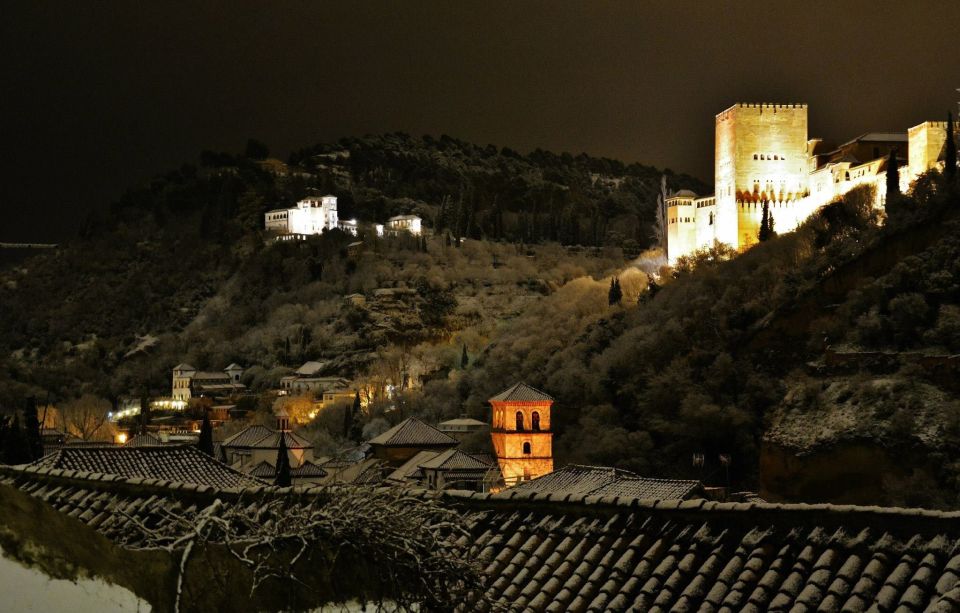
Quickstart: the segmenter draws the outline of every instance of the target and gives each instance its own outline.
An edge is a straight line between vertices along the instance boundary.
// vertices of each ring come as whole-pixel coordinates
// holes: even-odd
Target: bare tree
[[[62,406],[60,411],[65,431],[85,441],[103,437],[112,436],[112,428],[108,421],[108,416],[111,406],[108,401],[91,394],[85,394],[79,398],[69,402]]]

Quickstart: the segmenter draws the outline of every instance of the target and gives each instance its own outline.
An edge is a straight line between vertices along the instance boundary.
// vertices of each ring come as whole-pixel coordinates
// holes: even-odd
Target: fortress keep
[[[875,206],[882,206],[886,198],[886,167],[890,150],[896,150],[900,169],[901,190],[905,191],[918,176],[942,163],[946,140],[946,122],[926,122],[901,133],[867,133],[839,146],[833,146],[820,139],[808,139],[808,108],[806,104],[770,104],[738,103],[715,116],[715,194],[703,198],[685,189],[667,198],[667,249],[670,262],[720,242],[742,250],[757,242],[763,207],[766,202],[777,232],[786,232],[794,229],[820,207],[858,186],[873,186]]]

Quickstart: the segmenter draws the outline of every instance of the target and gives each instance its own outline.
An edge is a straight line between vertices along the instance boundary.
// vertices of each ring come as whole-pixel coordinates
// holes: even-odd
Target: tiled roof
[[[174,366],[173,370],[188,371],[196,371],[197,369],[191,365],[186,363],[181,363],[175,366]]]
[[[424,477],[420,467],[424,463],[436,457],[443,452],[425,450],[419,452],[388,475],[385,480],[400,483],[407,483],[411,481],[418,481]]]
[[[410,447],[425,446],[454,446],[458,444],[457,440],[416,418],[411,417],[405,420],[369,441],[371,445]]]
[[[44,457],[29,466],[41,468],[71,470],[105,474],[131,478],[157,479],[217,487],[247,487],[262,483],[211,458],[193,446],[168,445],[153,447],[76,448],[66,447]]]
[[[383,479],[382,461],[376,458],[370,458],[345,467],[335,469],[327,468],[328,475],[323,483],[366,485],[375,485],[380,483]]]
[[[279,432],[261,425],[252,425],[228,438],[221,443],[222,448],[241,448],[274,449],[279,448]],[[288,449],[307,449],[313,446],[311,442],[293,432],[285,431],[285,442]]]
[[[287,431],[283,433],[286,445],[288,449],[308,449],[313,447],[312,443],[292,432]],[[275,432],[257,442],[251,447],[260,448],[275,449],[279,448],[279,442],[280,432]]]
[[[248,473],[250,475],[266,481],[272,481],[276,475],[276,468],[266,461],[262,461],[249,470]]]
[[[449,470],[475,470],[484,471],[490,468],[489,464],[483,462],[475,457],[456,449],[449,449],[423,462],[419,466],[424,469]]]
[[[500,401],[501,402],[528,402],[551,401],[555,400],[551,396],[524,383],[519,382],[489,399],[490,402]]]
[[[310,461],[306,461],[296,468],[291,470],[291,475],[293,479],[302,478],[321,478],[327,476],[328,473],[324,469]]]
[[[613,468],[569,465],[531,481],[524,482],[510,489],[513,491],[547,493],[545,494],[616,496],[644,499],[675,500],[683,500],[702,494],[702,485],[697,481],[658,479],[641,477],[631,472]]]
[[[484,569],[486,583],[480,588],[506,610],[517,611],[910,611],[951,612],[960,610],[960,512],[812,504],[722,503],[702,500],[660,501],[629,498],[523,493],[514,489],[497,494],[412,490],[406,495],[434,498],[463,512],[468,533],[459,540]],[[283,497],[290,506],[314,503],[312,492],[327,496],[325,487],[276,488],[272,486],[219,490],[194,485],[176,486],[150,480],[133,480],[45,468],[0,466],[0,483],[11,486],[95,530],[121,547],[143,547],[145,542],[138,525],[151,525],[169,514],[191,517],[217,500],[249,502],[260,497]],[[459,608],[463,611],[486,610],[468,599]]]
[[[439,427],[451,427],[482,428],[490,426],[487,422],[465,417],[459,417],[439,423]]]
[[[141,433],[135,435],[127,440],[123,445],[125,447],[150,447],[161,446],[163,443],[156,437],[147,433]]]

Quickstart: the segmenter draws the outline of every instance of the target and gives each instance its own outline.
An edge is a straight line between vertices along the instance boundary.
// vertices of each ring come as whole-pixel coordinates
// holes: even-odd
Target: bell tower
[[[492,419],[491,436],[494,449],[506,487],[553,472],[551,417],[552,397],[521,382],[514,385],[489,399],[492,409]]]

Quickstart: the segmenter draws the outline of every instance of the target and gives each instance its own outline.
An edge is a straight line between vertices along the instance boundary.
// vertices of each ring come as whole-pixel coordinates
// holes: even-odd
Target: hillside
[[[435,139],[392,134],[316,146],[293,155],[288,163],[266,159],[263,147],[251,146],[245,155],[203,152],[198,166],[187,165],[128,191],[118,202],[89,216],[73,241],[2,270],[0,284],[0,405],[15,406],[28,393],[59,400],[88,392],[109,398],[132,393],[161,393],[168,387],[169,367],[185,359],[211,367],[234,360],[273,373],[257,386],[268,386],[283,369],[306,357],[334,360],[331,369],[346,376],[357,376],[373,352],[432,338],[450,339],[471,321],[508,318],[521,309],[523,301],[540,297],[576,277],[603,274],[623,264],[621,251],[636,252],[650,241],[653,209],[661,172],[649,167],[595,158],[537,152],[524,156],[510,150],[475,146],[446,137]],[[338,195],[341,217],[381,221],[396,213],[418,213],[441,236],[450,233],[468,238],[465,248],[451,251],[441,237],[430,241],[426,255],[413,243],[383,241],[355,262],[344,253],[349,238],[338,232],[300,244],[265,244],[262,236],[263,212],[290,204],[311,191]],[[387,331],[376,319],[378,307],[349,308],[342,297],[399,285],[414,287],[428,301],[456,294],[455,312],[426,315],[435,330],[419,338],[383,339]],[[703,188],[691,177],[669,175],[671,188]],[[479,332],[469,350],[480,351],[486,332]],[[416,319],[398,325],[413,329],[423,323]],[[298,351],[284,351],[292,340]]]

